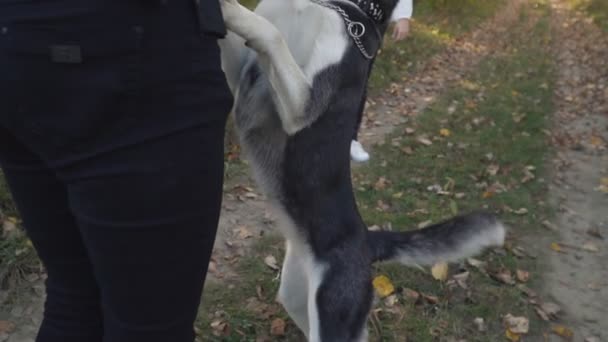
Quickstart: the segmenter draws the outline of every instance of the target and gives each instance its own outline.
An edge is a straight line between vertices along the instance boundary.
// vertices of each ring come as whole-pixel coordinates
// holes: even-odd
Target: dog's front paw
[[[239,4],[238,0],[220,0],[221,3],[227,3],[234,6],[238,6]]]
[[[228,29],[233,30],[230,28],[237,24],[239,19],[243,14],[240,5],[237,0],[219,0],[223,16],[224,21]]]

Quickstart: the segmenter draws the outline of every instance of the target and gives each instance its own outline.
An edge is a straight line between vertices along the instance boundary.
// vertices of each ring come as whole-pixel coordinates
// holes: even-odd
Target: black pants
[[[360,102],[358,111],[358,115],[353,135],[352,140],[357,141],[358,141],[358,136],[361,126],[364,114],[365,108],[365,104],[367,100],[367,95],[368,91],[367,89],[367,85],[369,82],[369,78],[371,74],[376,57],[375,55],[370,63],[369,68],[367,72],[366,87],[364,94]]]
[[[196,19],[185,5],[167,9],[147,7],[145,14],[129,17],[116,12],[92,12],[60,21],[46,19],[34,22],[0,21],[0,163],[24,221],[25,228],[48,272],[45,312],[37,342],[191,342],[194,338],[193,327],[217,227],[222,193],[224,124],[232,99],[220,69],[219,50],[215,38],[201,36],[196,28]]]

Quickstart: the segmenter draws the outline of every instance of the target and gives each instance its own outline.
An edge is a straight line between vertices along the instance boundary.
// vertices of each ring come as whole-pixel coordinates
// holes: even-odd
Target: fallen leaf
[[[376,225],[373,225],[367,228],[369,229],[367,230],[372,231],[380,231],[382,230],[380,226]]]
[[[418,224],[418,228],[421,229],[422,229],[432,224],[432,221],[430,220],[426,220],[428,221],[424,221]]]
[[[409,135],[409,134],[413,134],[415,131],[415,129],[410,127],[406,127],[405,129],[405,133]]]
[[[467,289],[468,287],[466,283],[467,280],[470,274],[468,271],[467,271],[457,274],[453,275],[453,278],[460,287],[464,289]]]
[[[556,318],[559,313],[561,310],[560,306],[555,303],[551,302],[546,302],[540,305],[540,309],[544,311],[546,314],[552,318]]]
[[[495,194],[495,192],[491,191],[486,191],[482,194],[482,198],[486,199],[489,198],[493,197]]]
[[[279,270],[279,266],[278,266],[276,258],[272,255],[269,255],[264,258],[264,262],[267,266],[276,271],[277,270]]]
[[[496,164],[490,164],[486,169],[487,173],[491,176],[495,176],[498,172],[500,170],[500,166]]]
[[[551,249],[557,252],[564,253],[566,253],[565,252],[560,244],[556,242],[552,242],[550,246]]]
[[[402,292],[404,297],[412,299],[415,302],[417,302],[421,296],[420,293],[414,290],[408,288],[404,288]]]
[[[603,140],[601,137],[594,135],[592,137],[591,135],[590,141],[591,145],[595,147],[599,147],[603,145]]]
[[[586,242],[582,247],[583,250],[591,252],[596,253],[600,251],[598,247],[594,244],[591,242]]]
[[[256,292],[257,298],[261,300],[264,299],[264,290],[262,286],[260,285],[256,285]]]
[[[590,336],[585,338],[584,342],[601,342],[599,338],[600,337],[594,336]]]
[[[432,276],[437,280],[443,282],[447,280],[448,272],[448,264],[445,262],[439,262],[432,266],[431,271]]]
[[[384,302],[387,307],[393,307],[398,301],[397,295],[393,294],[385,298]]]
[[[442,130],[441,128],[439,132],[441,136],[445,137],[449,137],[451,135],[451,131],[448,129],[443,128]]]
[[[574,334],[572,330],[562,325],[552,326],[552,332],[559,336],[568,340],[572,339]]]
[[[536,292],[531,289],[528,287],[522,284],[518,284],[517,287],[517,288],[530,298],[536,298],[537,296]]]
[[[477,328],[478,332],[482,332],[486,331],[486,327],[484,319],[480,317],[476,317],[473,322]]]
[[[457,199],[461,199],[465,197],[466,197],[466,193],[458,192],[460,193],[455,193],[454,197]]]
[[[542,225],[550,230],[555,231],[559,230],[558,229],[556,226],[549,221],[548,220],[544,220],[542,223]]]
[[[408,146],[406,146],[401,148],[401,151],[408,155],[412,155],[414,152],[412,148]]]
[[[253,237],[254,234],[245,226],[240,226],[234,230],[237,237],[237,238],[242,239],[247,239]]]
[[[517,342],[521,340],[521,335],[513,332],[511,330],[507,328],[505,332],[505,335],[508,340],[513,342]]]
[[[429,146],[433,144],[432,141],[425,137],[421,137],[423,136],[417,138],[417,140],[418,142],[424,145]]]
[[[271,332],[270,330],[271,335],[276,336],[281,336],[285,335],[285,330],[286,324],[284,320],[280,318],[275,318],[271,323]]]
[[[393,293],[395,289],[393,284],[392,283],[389,278],[383,275],[381,275],[374,278],[372,283],[374,288],[378,294],[381,298],[387,297]]]
[[[519,208],[521,209],[518,209],[512,212],[518,215],[524,215],[528,213],[528,209],[524,208]]]
[[[429,295],[422,293],[422,297],[430,304],[436,304],[439,302],[439,298],[438,297],[433,295]]]
[[[525,317],[518,316],[514,316],[508,313],[504,318],[504,322],[507,329],[515,334],[524,334],[528,333],[529,329],[529,319]]]
[[[527,282],[529,280],[530,274],[529,272],[523,270],[517,269],[516,272],[516,276],[519,281],[523,283]]]
[[[229,333],[229,327],[228,323],[221,320],[216,320],[210,323],[210,325],[212,329],[212,333],[216,336],[227,336]]]
[[[600,239],[604,239],[604,238],[600,231],[598,227],[592,227],[587,230],[587,234],[593,237]]]
[[[491,274],[492,277],[497,280],[505,284],[510,285],[514,285],[515,283],[512,276],[511,272],[507,269],[502,269],[496,273]]]
[[[15,327],[15,325],[13,322],[2,320],[0,320],[0,334],[8,334],[14,331]]]
[[[486,271],[485,270],[485,268],[487,264],[486,262],[473,258],[468,258],[467,260],[467,264],[480,270]]]
[[[382,190],[386,188],[387,182],[386,178],[384,177],[380,177],[376,182],[374,186],[374,189],[377,190]]]
[[[540,308],[539,307],[535,307],[534,309],[535,311],[541,319],[545,321],[549,321],[550,319],[549,315]]]
[[[212,274],[217,274],[218,270],[217,269],[217,263],[214,261],[210,261],[208,265],[208,272]]]

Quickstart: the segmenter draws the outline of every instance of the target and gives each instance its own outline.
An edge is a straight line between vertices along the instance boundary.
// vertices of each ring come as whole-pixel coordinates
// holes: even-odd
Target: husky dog
[[[253,13],[235,0],[220,0],[226,25],[230,32],[221,42],[223,67],[235,99],[233,111],[238,134],[259,185],[267,196],[279,219],[280,229],[286,240],[286,256],[283,264],[278,300],[310,342],[347,342],[367,340],[366,322],[373,298],[371,263],[394,260],[407,265],[430,265],[440,261],[453,261],[473,255],[486,247],[503,245],[506,228],[490,214],[471,214],[457,217],[424,229],[404,232],[369,231],[358,211],[351,183],[349,148],[352,135],[365,93],[368,73],[397,0],[263,0]]]

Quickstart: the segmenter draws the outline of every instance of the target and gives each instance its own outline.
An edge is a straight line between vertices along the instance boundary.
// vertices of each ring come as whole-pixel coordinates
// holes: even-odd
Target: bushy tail
[[[368,244],[372,253],[372,262],[393,260],[411,266],[418,265],[422,266],[434,264],[439,261],[450,262],[457,261],[475,255],[487,247],[496,246],[501,246],[504,242],[506,231],[505,227],[497,220],[495,216],[487,213],[473,213],[468,215],[458,216],[437,224],[421,229],[403,232],[373,231],[368,231]]]

